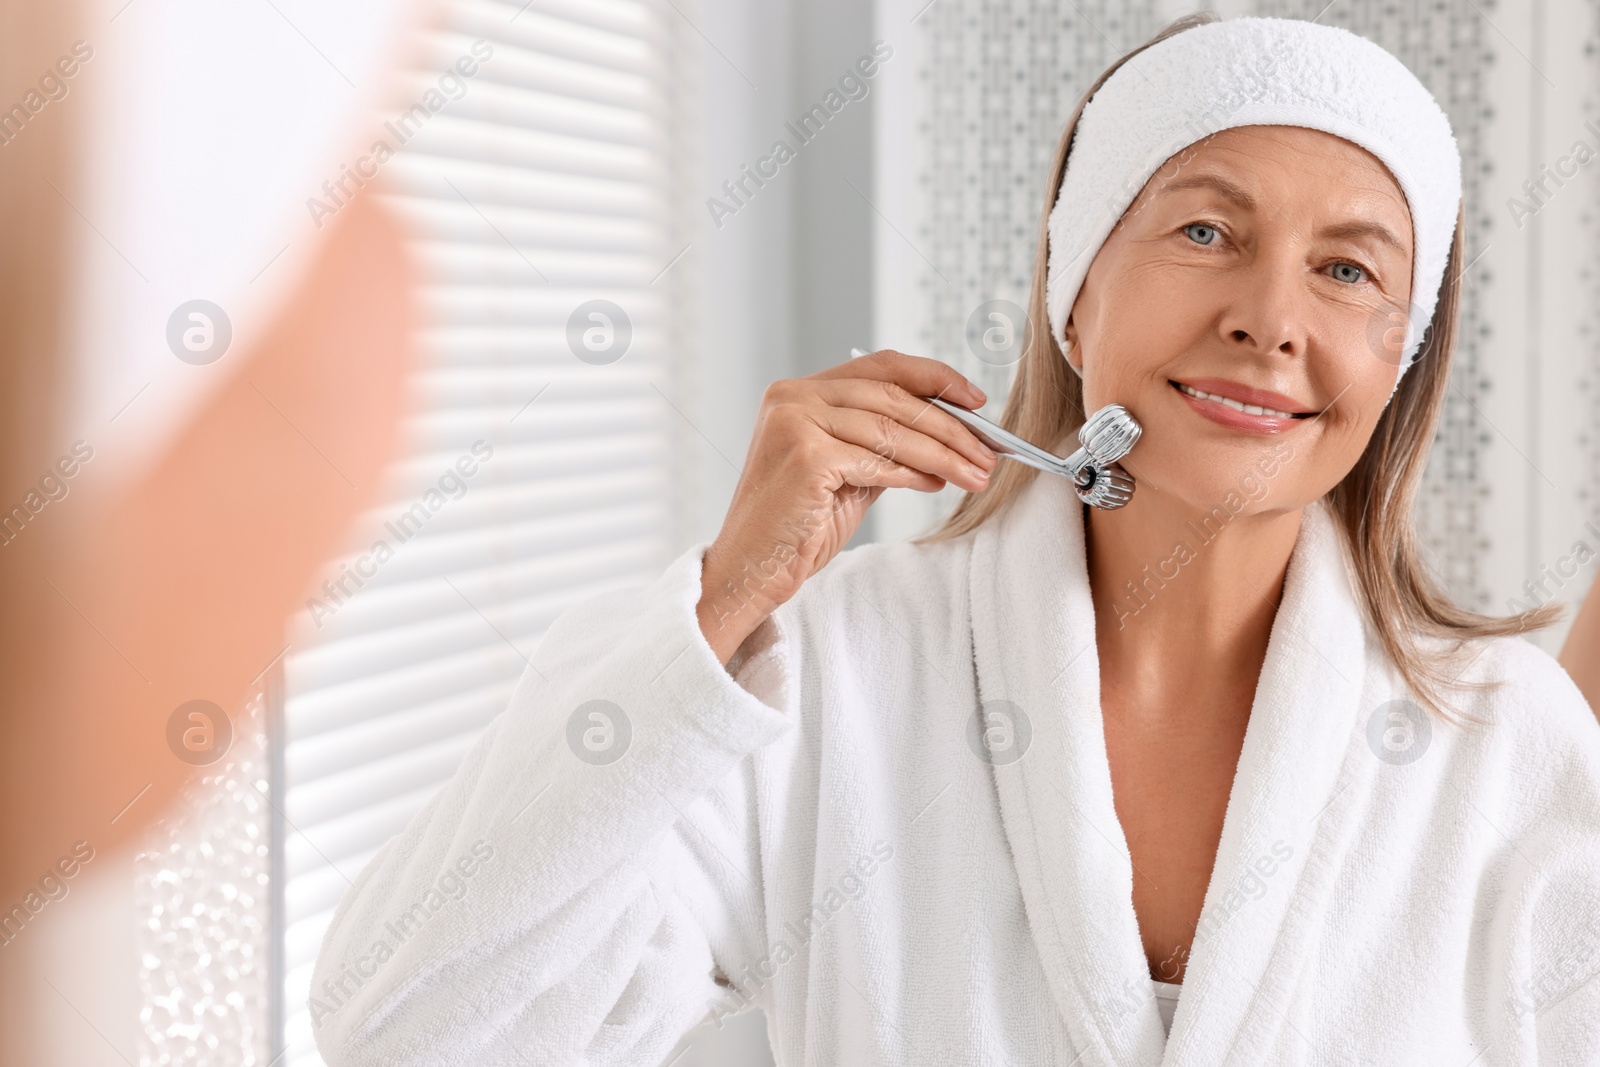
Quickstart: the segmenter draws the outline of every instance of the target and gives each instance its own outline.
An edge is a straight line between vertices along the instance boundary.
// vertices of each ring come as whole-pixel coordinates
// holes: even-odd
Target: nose
[[[1264,249],[1244,273],[1236,277],[1238,286],[1220,322],[1223,335],[1234,344],[1263,355],[1304,356],[1307,347],[1308,321],[1307,293],[1303,264],[1286,250],[1278,254],[1268,254]]]

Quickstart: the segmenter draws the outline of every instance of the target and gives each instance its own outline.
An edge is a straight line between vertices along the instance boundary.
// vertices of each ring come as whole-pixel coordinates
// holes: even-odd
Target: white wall
[[[685,491],[688,503],[681,547],[716,536],[745,458],[763,390],[774,379],[808,374],[847,359],[850,346],[871,343],[872,210],[846,179],[870,197],[872,185],[871,133],[877,86],[861,101],[849,104],[718,227],[703,204],[711,196],[727,199],[720,186],[769,153],[775,140],[797,143],[785,125],[819,100],[858,57],[871,51],[874,6],[848,0],[825,0],[800,6],[788,0],[702,0],[698,8],[682,7],[700,47],[698,112],[704,160],[686,181],[702,190],[695,198],[695,350],[685,362],[678,406],[684,412]],[[771,1062],[763,1013],[755,1010],[728,1022],[720,1031],[708,1023],[685,1037],[675,1067],[760,1067]],[[854,543],[871,537],[870,517]]]
[[[697,12],[685,7],[694,21],[693,37],[700,37],[698,117],[704,150],[701,162],[687,181],[693,195],[695,283],[699,291],[694,307],[695,350],[684,364],[678,404],[692,428],[685,438],[691,466],[685,473],[693,503],[683,545],[715,538],[745,457],[761,392],[771,380],[795,373],[794,226],[795,175],[787,167],[718,228],[702,204],[767,150],[788,117],[793,60],[790,46],[791,8],[787,0],[753,3],[742,0],[702,0]]]
[[[819,0],[799,7],[786,0],[704,0],[695,21],[702,34],[700,119],[705,147],[697,204],[700,297],[696,301],[698,347],[686,369],[684,408],[696,431],[687,445],[693,458],[692,515],[683,545],[715,537],[742,466],[763,389],[776,378],[805,375],[846,360],[850,346],[870,344],[872,332],[872,208],[850,185],[872,196],[872,114],[877,102],[877,85],[862,101],[850,103],[739,209],[717,228],[702,203],[770,150],[775,140],[798,143],[784,125],[821,99],[858,57],[871,51],[874,5],[844,0]]]

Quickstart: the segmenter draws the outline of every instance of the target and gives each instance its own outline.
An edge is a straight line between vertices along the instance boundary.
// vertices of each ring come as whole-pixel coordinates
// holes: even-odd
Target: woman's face
[[[1125,462],[1145,495],[1153,491],[1207,511],[1235,493],[1252,513],[1304,507],[1337,484],[1359,459],[1395,385],[1404,310],[1409,308],[1413,235],[1405,197],[1385,167],[1364,149],[1327,133],[1298,127],[1256,126],[1226,130],[1170,158],[1139,193],[1092,263],[1068,321],[1069,358],[1083,373],[1087,411],[1118,401],[1144,426],[1144,436]],[[1241,412],[1219,397],[1254,406]]]

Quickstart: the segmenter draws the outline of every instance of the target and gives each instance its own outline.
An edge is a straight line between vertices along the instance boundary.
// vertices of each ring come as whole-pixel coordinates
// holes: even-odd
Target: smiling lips
[[[1310,418],[1319,413],[1307,410],[1291,398],[1271,391],[1258,389],[1220,379],[1196,379],[1186,382],[1171,381],[1172,385],[1198,414],[1230,428],[1260,433],[1280,433],[1293,427],[1297,421]]]

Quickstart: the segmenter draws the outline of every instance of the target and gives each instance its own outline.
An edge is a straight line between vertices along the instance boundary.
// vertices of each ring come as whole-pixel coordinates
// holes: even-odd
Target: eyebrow
[[[1348,238],[1373,237],[1386,243],[1398,252],[1405,254],[1407,250],[1398,239],[1388,228],[1377,222],[1370,220],[1359,220],[1334,225],[1326,228],[1322,231],[1324,235],[1336,238]]]
[[[1257,207],[1257,201],[1240,186],[1220,176],[1202,174],[1173,180],[1162,186],[1162,192],[1196,188],[1209,188],[1247,211],[1254,211]]]
[[[1201,174],[1173,180],[1162,186],[1162,192],[1196,188],[1206,188],[1216,192],[1246,211],[1255,211],[1258,205],[1256,199],[1239,185],[1219,175]],[[1320,232],[1324,236],[1344,239],[1367,237],[1378,239],[1404,255],[1408,250],[1390,229],[1376,221],[1364,219],[1339,223],[1325,228]]]

